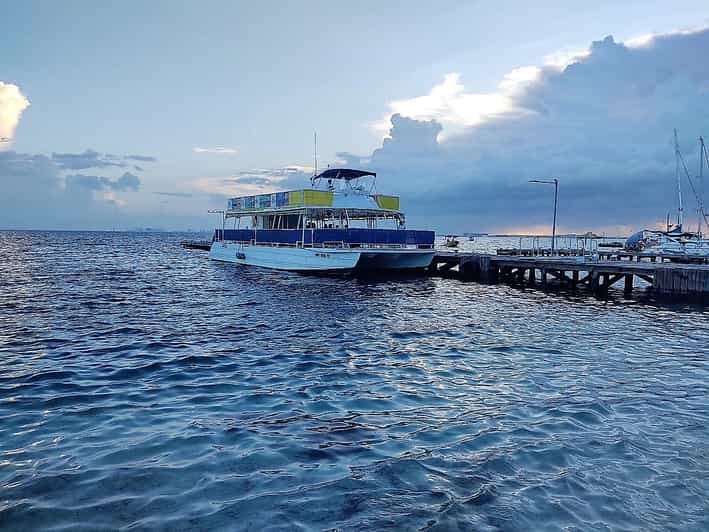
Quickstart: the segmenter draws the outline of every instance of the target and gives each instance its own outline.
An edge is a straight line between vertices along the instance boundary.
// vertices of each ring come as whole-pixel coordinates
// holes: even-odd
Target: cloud
[[[281,168],[255,169],[239,172],[233,175],[221,177],[205,177],[194,180],[191,185],[199,191],[224,197],[232,197],[242,195],[269,193],[281,190],[304,188],[309,186],[309,180],[312,175],[312,168],[298,165],[289,165]]]
[[[374,128],[379,131],[386,130],[392,116],[399,115],[418,120],[435,120],[443,126],[439,140],[444,140],[447,136],[458,133],[466,128],[477,125],[492,118],[506,115],[521,116],[530,112],[518,105],[514,95],[539,79],[542,70],[536,67],[528,66],[518,68],[508,73],[500,83],[496,92],[484,93],[466,92],[458,73],[447,73],[442,82],[432,88],[427,95],[401,100],[391,101],[388,106],[391,110],[378,122],[374,123]]]
[[[218,147],[193,147],[192,151],[196,153],[206,153],[229,154],[234,154],[238,153],[238,150],[234,148]]]
[[[22,113],[30,104],[29,100],[24,96],[17,85],[7,83],[0,81],[0,149],[8,148],[12,139]]]
[[[623,43],[628,47],[644,47],[650,45],[652,45],[655,40],[673,36],[690,35],[694,33],[699,33],[709,28],[707,25],[694,26],[696,27],[682,29],[664,33],[651,32],[627,40]]]
[[[152,156],[138,155],[132,154],[134,155],[128,155],[123,158],[127,160],[132,160],[142,162],[156,162],[157,160],[156,158]]]
[[[126,201],[117,197],[114,192],[110,191],[102,193],[101,198],[102,200],[111,204],[119,208],[125,207],[127,205]]]
[[[156,191],[152,193],[155,195],[171,197],[186,198],[194,197],[192,193],[178,192],[170,192]]]
[[[579,230],[650,225],[674,208],[672,128],[679,128],[682,152],[695,169],[697,136],[709,133],[709,63],[703,60],[709,45],[709,30],[653,36],[641,45],[617,43],[610,37],[594,42],[585,53],[575,52],[536,67],[516,69],[502,80],[494,97],[480,97],[463,86],[458,76],[449,75],[426,95],[390,104],[389,135],[379,149],[362,157],[349,153],[337,154],[349,164],[358,164],[378,171],[381,191],[404,193],[403,204],[419,221],[436,219],[438,227],[452,230],[497,229],[546,224],[550,219],[550,191],[527,183],[528,178],[559,177],[559,220],[563,230]],[[693,203],[688,194],[684,200]]]
[[[264,186],[273,184],[274,181],[268,177],[246,176],[238,177],[233,180],[238,184],[257,185]]]
[[[120,167],[125,167],[126,163],[120,159],[110,154],[105,155],[90,149],[88,149],[81,153],[52,153],[51,157],[57,166],[64,169],[79,170],[93,168]]]
[[[129,166],[128,161],[133,160],[144,162],[155,162],[157,158],[150,156],[136,155],[120,156],[109,154],[103,154],[91,149],[88,149],[81,153],[52,153],[51,157],[53,162],[61,169],[74,170],[81,170],[93,168],[125,168]],[[143,170],[141,167],[134,166],[134,168]]]
[[[81,229],[111,226],[109,217],[117,215],[114,209],[109,214],[105,208],[107,202],[121,209],[127,205],[125,193],[138,191],[141,184],[139,176],[126,171],[115,177],[110,176],[69,173],[67,167],[85,165],[75,162],[87,159],[85,154],[65,154],[61,157],[21,153],[10,150],[0,153],[0,228],[62,228]],[[111,156],[88,150],[90,160],[111,160]]]
[[[97,191],[104,191],[108,190],[115,191],[137,191],[141,184],[139,177],[126,171],[125,173],[117,179],[111,179],[107,177],[78,174],[65,176],[65,186],[72,187],[78,186]]]
[[[129,172],[126,172],[116,180],[110,182],[109,186],[112,190],[119,191],[136,191],[139,189],[141,182],[139,177]]]
[[[65,183],[67,187],[81,187],[92,190],[97,191],[105,190],[108,186],[109,179],[104,177],[87,175],[70,175],[65,177]]]

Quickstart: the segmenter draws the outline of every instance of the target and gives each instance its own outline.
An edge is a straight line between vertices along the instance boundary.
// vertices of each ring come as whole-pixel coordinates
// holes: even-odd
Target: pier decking
[[[592,251],[601,260],[625,260],[641,262],[666,262],[696,264],[709,264],[709,256],[702,256],[685,254],[667,255],[663,255],[644,252],[638,252],[626,251],[622,249],[613,249],[605,248]],[[554,257],[565,257],[588,256],[590,250],[578,249],[561,249],[553,251],[549,248],[503,248],[496,251],[497,256]]]
[[[644,281],[645,288],[650,288],[654,294],[709,301],[709,265],[671,262],[662,262],[657,256],[637,258],[634,254],[622,253],[628,257],[622,258],[618,252],[604,253],[606,258],[582,256],[571,253],[551,256],[500,255],[438,251],[428,271],[433,275],[447,275],[463,279],[488,283],[506,282],[544,288],[553,285],[571,288],[587,288],[596,295],[606,295],[611,287],[618,285],[627,296],[639,287],[636,278]]]

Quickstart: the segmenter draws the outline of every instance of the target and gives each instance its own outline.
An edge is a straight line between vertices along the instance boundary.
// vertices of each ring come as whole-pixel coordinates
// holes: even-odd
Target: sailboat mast
[[[700,145],[699,158],[698,189],[697,199],[698,207],[698,228],[697,230],[698,238],[701,238],[702,234],[702,224],[704,216],[703,199],[703,167],[704,159],[703,161],[704,150],[705,150],[703,137],[701,135],[699,138]]]
[[[709,222],[706,214],[704,211],[704,195],[703,168],[705,160],[709,166],[709,158],[707,155],[707,150],[703,136],[699,136],[700,146],[700,165],[698,181],[698,189],[699,219],[699,235],[701,239],[701,232],[702,222],[706,223],[709,228]]]
[[[676,161],[676,175],[678,198],[678,226],[680,231],[682,231],[683,221],[683,212],[682,195],[681,188],[680,165],[680,154],[677,136],[677,131],[675,127],[674,132],[675,155]]]

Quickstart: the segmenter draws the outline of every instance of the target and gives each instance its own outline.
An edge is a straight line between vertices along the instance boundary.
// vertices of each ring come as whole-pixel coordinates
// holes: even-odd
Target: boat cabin
[[[351,169],[329,169],[311,178],[311,188],[305,189],[231,198],[224,219],[222,230],[215,231],[215,240],[228,240],[268,245],[285,245],[303,247],[324,245],[328,247],[433,247],[434,232],[430,231],[417,231],[407,230],[405,216],[400,210],[399,197],[375,193],[376,173]],[[233,227],[228,230],[229,220],[233,220]]]

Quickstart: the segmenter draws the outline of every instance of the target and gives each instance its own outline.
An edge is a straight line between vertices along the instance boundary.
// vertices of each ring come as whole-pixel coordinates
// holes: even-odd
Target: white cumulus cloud
[[[382,119],[373,125],[376,131],[385,132],[389,129],[392,116],[398,115],[417,120],[435,120],[443,126],[439,140],[459,133],[466,128],[478,125],[491,118],[503,116],[521,116],[530,112],[518,106],[515,97],[518,92],[539,78],[541,71],[538,67],[528,66],[515,69],[506,75],[499,84],[497,91],[485,93],[467,92],[461,81],[459,73],[447,73],[440,84],[433,87],[427,95],[389,102],[389,110]]]
[[[0,150],[4,146],[8,146],[12,139],[22,113],[30,104],[29,100],[24,96],[17,85],[7,83],[0,81]]]

